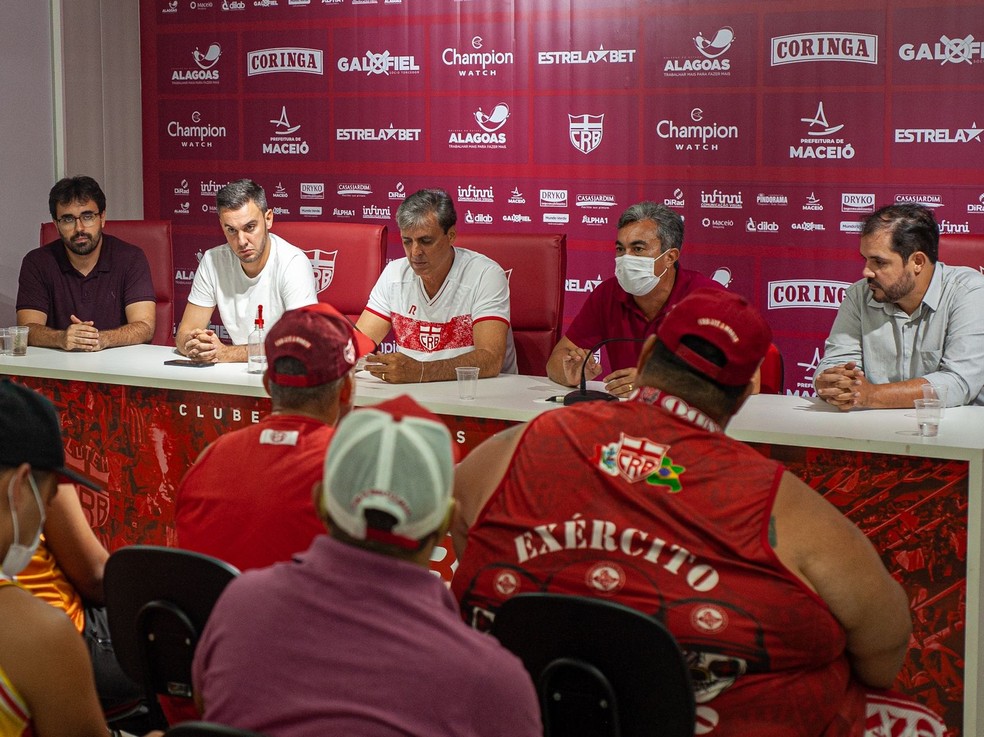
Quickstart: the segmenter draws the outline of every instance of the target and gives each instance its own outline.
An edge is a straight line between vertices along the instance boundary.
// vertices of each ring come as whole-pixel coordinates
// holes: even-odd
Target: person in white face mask
[[[39,544],[48,508],[57,492],[60,477],[92,487],[90,482],[66,469],[60,426],[54,407],[47,399],[27,388],[4,379],[0,383],[0,623],[0,733],[4,735],[20,735],[30,728],[36,737],[72,734],[81,736],[106,737],[107,728],[96,692],[89,656],[82,638],[66,615],[17,585],[16,576],[26,567]]]
[[[592,292],[548,359],[547,374],[553,381],[568,386],[577,386],[580,382],[582,366],[586,357],[585,375],[590,381],[603,373],[602,364],[588,354],[592,347],[605,339],[622,338],[603,346],[609,371],[602,377],[607,391],[617,397],[627,396],[634,388],[637,364],[644,338],[655,333],[667,311],[694,290],[703,287],[722,288],[720,284],[701,274],[679,267],[684,230],[682,217],[667,206],[647,200],[628,207],[619,218],[615,250],[615,276],[602,282]]]

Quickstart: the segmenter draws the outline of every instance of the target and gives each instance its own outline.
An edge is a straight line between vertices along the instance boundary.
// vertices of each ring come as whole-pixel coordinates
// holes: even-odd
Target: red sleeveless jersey
[[[646,388],[633,401],[583,404],[541,414],[525,430],[505,476],[472,528],[452,585],[466,621],[480,629],[487,628],[504,599],[522,592],[546,591],[610,599],[652,615],[666,624],[687,653],[697,692],[699,733],[722,737],[828,737],[863,734],[865,699],[863,687],[852,679],[845,653],[845,632],[823,601],[781,564],[768,543],[769,518],[783,467],[723,433],[710,419],[675,397]],[[598,636],[618,638],[616,631]]]

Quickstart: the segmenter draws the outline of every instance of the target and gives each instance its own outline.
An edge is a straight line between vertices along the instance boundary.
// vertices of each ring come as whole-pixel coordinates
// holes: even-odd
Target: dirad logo
[[[344,73],[354,72],[363,73],[367,76],[378,75],[388,76],[392,74],[418,74],[421,70],[413,55],[394,55],[388,50],[377,53],[368,50],[362,57],[340,57],[337,62],[337,69]]]
[[[971,203],[967,205],[967,212],[970,214],[984,214],[984,191],[978,197],[978,204]]]
[[[388,192],[388,199],[393,200],[403,200],[407,196],[406,193],[405,186],[403,182],[398,182],[393,190]]]
[[[913,143],[944,144],[957,143],[980,142],[980,137],[983,130],[974,122],[970,128],[959,129],[939,128],[928,129],[922,128],[896,128],[894,132],[894,142],[906,144]]]
[[[397,128],[391,123],[389,128],[342,128],[336,129],[336,140],[341,141],[401,142],[403,143],[419,141],[421,128]]]
[[[301,125],[292,125],[288,117],[286,106],[282,106],[281,114],[279,118],[268,121],[274,125],[274,131],[269,137],[268,141],[262,144],[261,150],[263,155],[307,155],[310,149],[309,144],[299,135],[292,135],[300,129]]]
[[[538,65],[622,64],[631,63],[635,60],[636,49],[614,49],[606,50],[602,44],[597,51],[585,51],[575,50],[553,51],[538,51],[537,60]]]
[[[325,195],[325,184],[322,182],[302,182],[300,185],[300,199],[324,199]]]
[[[908,43],[900,45],[898,52],[899,58],[904,61],[929,61],[934,63],[939,62],[939,66],[950,64],[964,64],[971,65],[984,62],[984,43],[976,40],[973,34],[969,34],[963,38],[952,38],[942,34],[937,42],[924,42],[916,44]]]
[[[877,64],[878,37],[874,34],[830,32],[813,32],[772,37],[770,64],[774,66],[797,63],[824,61],[834,61],[873,64]]]
[[[191,55],[198,68],[181,68],[172,70],[171,79],[172,84],[180,85],[199,84],[219,84],[219,70],[215,68],[222,54],[221,45],[213,42],[203,54],[197,46]]]
[[[223,139],[227,137],[227,127],[207,123],[203,121],[200,111],[194,111],[191,115],[191,124],[173,120],[167,123],[166,129],[168,136],[178,139],[182,148],[212,148],[216,139]]]
[[[182,179],[178,186],[173,189],[173,194],[177,196],[187,196],[190,194],[190,190],[189,183],[186,179]]]
[[[768,285],[769,292],[768,305],[769,310],[793,308],[807,308],[838,309],[850,284],[846,282],[827,280],[794,280],[770,281]]]
[[[476,35],[471,40],[471,50],[459,51],[451,47],[444,48],[441,58],[443,65],[456,69],[460,77],[496,76],[500,68],[513,65],[515,61],[513,51],[499,51],[494,48],[486,50],[484,39]]]
[[[681,208],[685,207],[685,196],[683,190],[677,187],[673,192],[672,197],[664,198],[663,203],[669,207],[677,208]]]
[[[729,124],[720,124],[712,121],[704,122],[705,112],[701,107],[694,107],[690,113],[691,123],[684,122],[678,123],[672,119],[662,119],[657,123],[656,130],[658,138],[677,141],[674,146],[677,151],[715,151],[719,150],[718,140],[737,140],[739,136],[739,129],[737,125]]]
[[[300,73],[320,75],[324,75],[323,60],[323,50],[317,49],[291,47],[272,48],[250,51],[247,55],[247,76],[254,76],[273,73]]]
[[[875,209],[875,195],[872,193],[841,193],[841,211],[855,213],[872,213]]]
[[[729,25],[719,29],[708,38],[701,33],[692,39],[697,50],[703,58],[693,57],[666,58],[663,72],[666,77],[730,76],[730,60],[723,57],[730,49],[735,40],[734,30]]]
[[[582,114],[568,114],[569,122],[569,139],[574,148],[586,155],[595,150],[602,141],[604,133],[604,120],[605,114],[598,115]]]
[[[449,130],[448,146],[452,149],[506,149],[508,143],[507,134],[501,130],[508,120],[510,116],[509,106],[504,102],[498,102],[487,115],[480,106],[472,115],[480,131],[472,130]]]
[[[839,137],[833,135],[845,127],[843,123],[832,125],[828,122],[821,100],[813,117],[804,117],[799,120],[807,124],[807,137],[801,138],[798,145],[790,145],[789,150],[789,159],[851,159],[856,155],[852,144]]]

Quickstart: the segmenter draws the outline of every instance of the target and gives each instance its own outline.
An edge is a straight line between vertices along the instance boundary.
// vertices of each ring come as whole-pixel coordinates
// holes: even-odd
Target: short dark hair
[[[296,410],[315,405],[326,409],[336,402],[345,376],[326,383],[309,387],[300,387],[284,386],[271,381],[267,383],[273,406],[281,410]],[[288,375],[303,375],[308,372],[305,366],[299,359],[289,356],[283,356],[275,360],[273,367],[277,374]]]
[[[57,205],[65,206],[74,203],[84,203],[92,199],[96,204],[100,213],[104,213],[106,205],[106,198],[100,186],[93,178],[86,176],[64,177],[52,187],[49,193],[49,209],[52,219],[56,218]]]
[[[661,246],[661,253],[665,252],[672,248],[682,249],[684,233],[684,223],[680,215],[670,208],[663,204],[650,201],[643,201],[627,208],[620,216],[617,227],[619,229],[636,222],[648,220],[656,224]]]
[[[230,182],[219,190],[216,195],[216,202],[217,210],[238,210],[251,201],[255,203],[260,210],[265,213],[268,209],[267,201],[264,189],[253,180],[244,178]]]
[[[421,225],[430,214],[434,214],[440,227],[446,234],[456,223],[457,217],[453,201],[446,191],[442,189],[422,189],[406,197],[397,209],[396,216],[397,224],[400,230],[408,230]]]
[[[681,360],[657,339],[647,361],[642,370],[642,377],[646,384],[658,387],[711,414],[730,415],[737,411],[739,401],[748,386],[728,386],[720,384],[701,374]],[[725,357],[718,347],[697,336],[685,335],[680,343],[717,366],[724,365]]]
[[[903,203],[883,207],[868,216],[863,222],[860,236],[864,238],[882,230],[888,230],[891,234],[891,250],[900,255],[904,265],[915,252],[923,252],[934,265],[938,258],[939,228],[931,209],[916,203]]]

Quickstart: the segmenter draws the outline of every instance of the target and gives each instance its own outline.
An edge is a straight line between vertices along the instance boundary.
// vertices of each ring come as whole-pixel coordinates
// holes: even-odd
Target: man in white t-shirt
[[[406,256],[388,264],[370,294],[368,303],[356,326],[379,345],[392,328],[399,350],[395,353],[378,353],[367,356],[366,370],[387,383],[409,383],[454,380],[456,366],[478,366],[482,377],[493,377],[501,373],[516,373],[516,360],[510,321],[509,285],[504,270],[485,255],[454,247],[456,214],[452,200],[445,190],[423,189],[405,198],[395,214]]]
[[[247,358],[247,341],[261,307],[265,330],[271,328],[284,312],[317,302],[316,286],[310,261],[302,251],[269,231],[275,215],[268,206],[264,189],[248,178],[231,182],[218,191],[216,198],[218,217],[228,243],[208,250],[201,259],[176,336],[177,349],[192,360],[207,362],[245,362]],[[232,340],[232,345],[225,345],[208,325],[217,306],[222,323]]]

